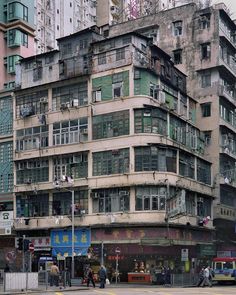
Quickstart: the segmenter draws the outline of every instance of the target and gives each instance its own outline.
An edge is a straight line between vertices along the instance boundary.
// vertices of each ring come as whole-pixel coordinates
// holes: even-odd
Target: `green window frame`
[[[134,111],[134,117],[135,133],[153,133],[158,134],[167,135],[167,112],[163,111],[162,109],[156,108],[148,109],[150,108],[147,108],[143,109],[138,109]]]
[[[105,175],[118,174],[128,173],[129,171],[129,166],[130,160],[129,149],[127,148],[125,149],[112,150],[108,151],[100,152],[93,153],[93,176]]]
[[[7,70],[9,74],[15,74],[15,66],[16,62],[18,62],[22,57],[19,55],[10,55],[12,56],[8,56],[7,59]]]
[[[129,117],[129,111],[127,110],[123,111],[105,114],[106,115],[93,116],[92,120],[92,124],[93,140],[98,139],[114,137],[116,137],[129,134],[129,126],[130,122]]]
[[[134,152],[135,150],[135,172],[148,171],[164,171],[176,173],[177,171],[176,165],[177,161],[177,154],[176,150],[169,148],[164,148],[156,146],[150,146],[146,147],[135,147]]]

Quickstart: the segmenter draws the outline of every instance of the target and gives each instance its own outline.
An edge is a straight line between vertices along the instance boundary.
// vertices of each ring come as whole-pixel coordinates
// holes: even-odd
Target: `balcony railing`
[[[219,204],[214,207],[214,217],[217,218],[225,219],[233,221],[236,219],[236,210],[233,208],[232,207],[221,204]]]

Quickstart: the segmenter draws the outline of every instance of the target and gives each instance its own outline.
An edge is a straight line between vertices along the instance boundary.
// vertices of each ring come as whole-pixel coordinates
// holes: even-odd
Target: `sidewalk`
[[[65,287],[50,287],[50,285],[46,291],[46,285],[42,285],[36,290],[29,290],[28,289],[27,294],[31,294],[41,292],[56,292],[60,291],[64,292],[71,291],[80,291],[92,289],[94,288],[90,286],[89,288],[85,285],[75,286],[69,287],[63,288]],[[106,285],[106,289],[115,288],[145,288],[162,289],[166,289],[166,287],[162,285],[143,284],[123,283],[119,283],[117,284],[114,283]],[[26,291],[22,292],[23,291],[9,291],[3,292],[2,286],[0,284],[0,295],[7,295],[22,294],[26,294]],[[178,288],[186,288],[196,287],[194,286],[173,286],[171,287]],[[96,289],[99,288],[99,284],[96,284]]]

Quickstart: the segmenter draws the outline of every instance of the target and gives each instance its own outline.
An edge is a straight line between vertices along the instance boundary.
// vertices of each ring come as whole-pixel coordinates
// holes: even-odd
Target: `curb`
[[[81,287],[75,288],[77,287],[68,289],[66,288],[61,287],[63,288],[53,289],[49,289],[47,290],[45,289],[29,290],[26,292],[25,290],[23,291],[12,291],[0,292],[0,295],[8,295],[25,294],[32,294],[41,292],[45,292],[49,293],[54,292],[62,292],[60,291],[67,292],[80,291],[87,290],[91,289],[86,287],[82,288]]]

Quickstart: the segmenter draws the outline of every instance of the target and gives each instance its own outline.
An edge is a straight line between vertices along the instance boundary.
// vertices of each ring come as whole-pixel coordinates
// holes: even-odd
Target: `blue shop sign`
[[[70,230],[64,230],[61,229],[57,230],[52,230],[51,233],[51,240],[52,252],[53,256],[72,256],[72,231]],[[80,229],[75,229],[74,231],[74,235],[73,239],[74,243],[74,256],[77,256],[86,255],[88,249],[91,245],[91,230],[86,228],[82,228]]]

